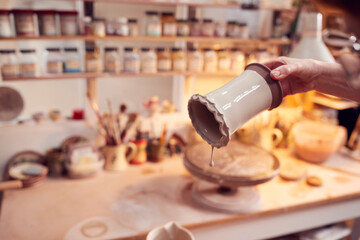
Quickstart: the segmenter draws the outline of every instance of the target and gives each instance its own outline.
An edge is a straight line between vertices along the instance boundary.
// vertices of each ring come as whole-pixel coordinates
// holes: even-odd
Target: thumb
[[[273,79],[281,80],[298,71],[296,65],[282,65],[277,68],[273,69],[270,74]]]

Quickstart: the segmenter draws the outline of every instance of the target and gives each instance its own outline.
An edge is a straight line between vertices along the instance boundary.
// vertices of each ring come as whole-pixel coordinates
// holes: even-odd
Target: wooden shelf
[[[287,38],[281,38],[263,39],[265,40],[257,39],[248,39],[234,38],[206,37],[159,37],[139,36],[135,37],[123,36],[107,36],[103,37],[91,36],[37,36],[33,37],[16,37],[0,38],[0,41],[25,41],[29,40],[56,41],[71,41],[75,40],[90,41],[95,41],[99,40],[104,41],[112,41],[135,42],[178,42],[183,41],[188,42],[211,43],[222,43],[245,44],[264,44],[283,45],[290,44],[290,40]]]
[[[3,81],[17,81],[50,80],[68,79],[99,78],[109,78],[132,77],[161,77],[184,76],[188,76],[211,77],[235,77],[241,73],[225,72],[216,72],[212,73],[204,72],[168,72],[146,73],[132,73],[122,72],[120,73],[72,73],[52,74],[48,74],[39,76],[31,77],[18,77],[10,78],[11,77],[4,78],[3,76]]]

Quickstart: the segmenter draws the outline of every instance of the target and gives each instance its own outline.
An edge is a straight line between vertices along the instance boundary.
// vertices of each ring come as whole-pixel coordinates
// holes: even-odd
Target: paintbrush
[[[130,116],[129,117],[125,127],[121,134],[121,141],[124,142],[125,142],[125,136],[129,134],[128,131],[135,122],[137,120],[138,114],[136,113],[132,113],[128,115]],[[128,140],[128,137],[127,138]]]
[[[97,104],[91,97],[90,93],[88,92],[87,91],[87,96],[91,106],[95,113],[99,121],[100,125],[104,128],[106,135],[106,140],[107,144],[111,145],[112,144],[113,146],[114,142],[112,138],[111,140],[111,134],[110,136],[109,130],[105,123],[103,118],[99,110],[99,108]]]
[[[119,131],[117,130],[117,126],[115,122],[113,111],[111,103],[111,102],[108,98],[107,102],[109,110],[110,117],[109,122],[110,127],[111,125],[111,131],[113,135],[114,140],[117,146],[118,144],[119,146],[120,140],[118,136],[119,136]]]
[[[167,126],[166,122],[163,126],[163,128],[159,141],[162,145],[163,144],[165,143],[165,139],[167,132]]]

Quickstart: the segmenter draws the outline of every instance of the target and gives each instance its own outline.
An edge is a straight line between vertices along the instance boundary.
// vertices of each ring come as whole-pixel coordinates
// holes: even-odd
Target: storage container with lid
[[[114,47],[106,47],[105,50],[105,55],[104,68],[105,72],[111,72],[115,73],[120,72],[121,68],[120,61],[120,56],[118,50],[118,48]]]
[[[3,77],[18,77],[20,73],[20,69],[19,60],[14,49],[9,49],[7,50],[0,50],[1,72]]]
[[[237,22],[235,21],[228,21],[227,24],[227,31],[226,36],[229,37],[238,37],[239,35],[239,27]]]
[[[225,37],[226,35],[226,23],[224,22],[216,22],[215,25],[215,36],[218,37]]]
[[[94,72],[98,73],[102,72],[102,62],[100,54],[98,48],[92,47],[87,47],[86,49],[85,62],[85,66],[86,72]]]
[[[240,73],[244,70],[245,66],[245,57],[244,53],[237,48],[232,48],[231,51],[231,62],[230,71],[233,72]]]
[[[34,11],[30,9],[13,9],[12,12],[14,16],[16,32],[17,37],[18,36],[35,36],[36,34],[36,29],[34,21]]]
[[[116,19],[115,31],[116,35],[123,36],[128,36],[129,34],[129,32],[128,19],[124,17],[120,17]]]
[[[141,48],[141,53],[140,57],[141,61],[140,65],[141,67],[141,72],[146,73],[153,73],[157,72],[157,56],[155,52],[151,49],[146,47],[142,47],[144,48]]]
[[[162,27],[161,20],[159,16],[159,13],[155,11],[147,11],[146,14],[146,27],[145,32],[147,36],[161,36],[162,34]]]
[[[39,73],[38,60],[35,49],[22,49],[20,50],[21,54],[20,63],[20,68],[21,76],[26,77],[37,76]]]
[[[129,47],[125,47],[124,50],[124,61],[123,59],[124,65],[124,72],[140,73],[140,57],[138,53],[136,48]]]
[[[8,37],[12,36],[11,26],[10,19],[10,15],[11,11],[9,10],[0,9],[0,37]]]
[[[128,19],[129,35],[130,36],[138,36],[139,34],[139,28],[137,19]]]
[[[161,13],[162,29],[162,35],[165,36],[176,36],[177,32],[176,25],[176,21],[174,15],[174,13],[170,12],[163,12]]]
[[[106,30],[105,19],[103,18],[94,18],[92,24],[93,35],[99,37],[105,37],[106,35]]]
[[[188,71],[201,72],[203,69],[203,62],[204,62],[203,58],[203,54],[196,48],[188,48],[187,59],[187,67]]]
[[[218,58],[216,52],[211,48],[205,48],[203,49],[204,55],[204,71],[207,72],[215,72],[217,71],[218,63]]]
[[[38,18],[39,31],[40,35],[49,36],[53,36],[57,35],[56,26],[56,11],[54,10],[38,10],[36,11]]]
[[[186,37],[190,35],[190,28],[189,21],[185,19],[178,19],[177,22],[177,36],[179,36]]]
[[[46,51],[47,51],[46,62],[47,69],[47,73],[62,73],[63,71],[63,58],[59,48],[47,48]]]
[[[171,49],[172,53],[172,67],[173,71],[178,71],[182,72],[186,71],[186,57],[185,52],[180,48],[174,47]]]
[[[226,49],[222,48],[218,50],[218,70],[224,72],[226,72],[230,70],[231,62],[231,56],[229,52]]]
[[[204,19],[202,25],[201,31],[201,35],[207,37],[213,37],[215,33],[215,25],[213,21],[211,20],[213,19]]]
[[[156,49],[157,53],[157,58],[158,60],[157,69],[160,73],[161,72],[171,71],[171,57],[170,52],[166,49],[162,47],[160,47]]]
[[[201,24],[198,19],[195,18],[191,18],[193,19],[190,19],[190,36],[196,36],[194,37],[201,36],[201,28],[202,28]]]
[[[239,30],[239,34],[238,37],[241,38],[249,38],[249,30],[247,24],[248,23],[238,23]]]
[[[61,35],[68,36],[73,36],[78,34],[78,22],[77,20],[78,16],[78,12],[76,11],[58,11],[58,12],[60,19],[60,23]]]
[[[69,73],[81,72],[81,58],[79,53],[78,52],[77,48],[65,48],[64,51],[64,64],[63,69],[64,67],[64,72]]]

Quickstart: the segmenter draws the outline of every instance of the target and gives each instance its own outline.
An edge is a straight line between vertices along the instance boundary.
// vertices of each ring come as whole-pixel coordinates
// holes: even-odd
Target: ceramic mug
[[[281,130],[277,128],[273,128],[271,129],[263,129],[259,131],[259,140],[257,144],[258,145],[266,150],[271,152],[282,140],[283,138],[283,134]]]
[[[170,222],[161,227],[156,228],[149,232],[147,236],[146,240],[166,240],[170,239],[175,240],[195,240],[195,239],[191,232],[174,222]]]
[[[129,142],[129,143],[116,146],[105,146],[101,148],[101,152],[102,152],[105,158],[105,164],[104,168],[107,170],[114,171],[121,171],[127,169],[130,160],[135,156],[137,149],[136,145],[133,143]],[[127,153],[130,149],[130,154],[129,152],[127,156]]]
[[[247,66],[243,73],[228,83],[216,90],[205,95],[196,94],[191,97],[188,104],[189,115],[193,125],[202,138],[208,142],[209,144],[218,148],[227,145],[230,139],[231,134],[253,117],[266,109],[273,109],[280,105],[282,101],[282,89],[279,81],[273,80],[270,76],[270,69],[263,65],[255,63]]]

